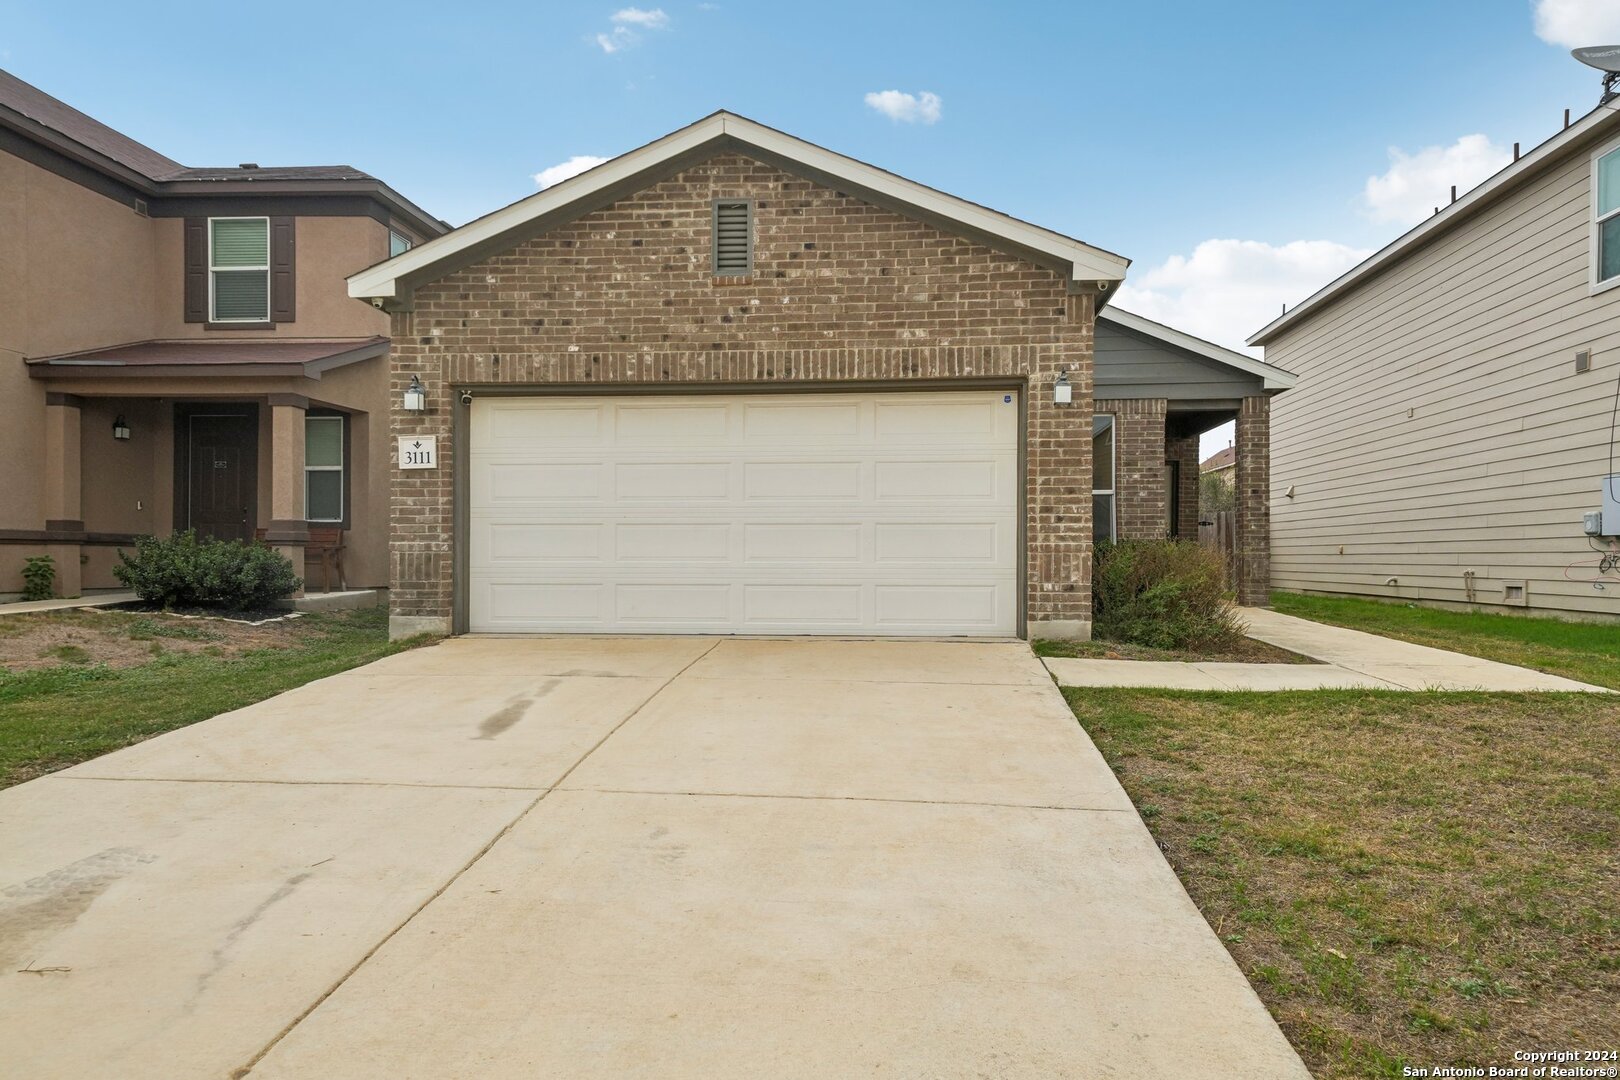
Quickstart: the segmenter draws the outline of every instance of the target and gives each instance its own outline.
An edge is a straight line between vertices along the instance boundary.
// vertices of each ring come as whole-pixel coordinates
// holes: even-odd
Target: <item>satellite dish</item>
[[[1589,66],[1608,73],[1620,73],[1620,45],[1611,46],[1592,46],[1573,49],[1571,55],[1577,60]]]
[[[1604,72],[1602,93],[1599,104],[1604,105],[1617,94],[1616,84],[1620,84],[1620,44],[1610,46],[1590,46],[1573,49],[1570,54],[1577,60],[1584,64]]]

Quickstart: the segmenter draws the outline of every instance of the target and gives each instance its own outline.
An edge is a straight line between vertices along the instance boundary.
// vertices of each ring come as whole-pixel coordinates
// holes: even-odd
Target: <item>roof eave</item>
[[[459,253],[479,249],[530,223],[565,212],[568,208],[729,139],[758,152],[832,175],[851,186],[1003,240],[1006,245],[1037,253],[1064,270],[1072,283],[1111,286],[1124,280],[1129,259],[957,198],[733,114],[719,112],[467,224],[446,235],[348,277],[349,296],[359,299],[392,300],[454,261]]]
[[[1477,211],[1509,194],[1520,184],[1564,157],[1573,147],[1614,121],[1620,113],[1620,100],[1602,104],[1498,172],[1308,297],[1249,337],[1246,344],[1263,347],[1284,331],[1324,310],[1329,302],[1398,262],[1408,254],[1456,226]]]
[[[1269,363],[1223,347],[1128,311],[1117,308],[1111,308],[1106,311],[1099,311],[1098,317],[1145,335],[1156,338],[1222,365],[1260,378],[1264,390],[1270,395],[1295,387],[1298,380],[1297,375]]]

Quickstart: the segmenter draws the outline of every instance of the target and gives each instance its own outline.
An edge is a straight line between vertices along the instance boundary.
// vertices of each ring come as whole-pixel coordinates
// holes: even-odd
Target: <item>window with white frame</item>
[[[305,517],[308,522],[343,522],[345,497],[344,452],[344,417],[340,415],[307,415],[305,421]]]
[[[1594,166],[1594,284],[1604,284],[1620,279],[1620,147],[1598,157]]]
[[[389,257],[391,258],[399,255],[410,249],[413,245],[412,239],[396,231],[389,229]]]
[[[209,320],[218,323],[264,323],[270,320],[270,239],[269,219],[265,217],[246,218],[209,218]]]
[[[1115,434],[1114,417],[1107,414],[1096,414],[1093,423],[1093,482],[1092,486],[1094,531],[1094,541],[1115,540],[1117,535],[1115,507]]]

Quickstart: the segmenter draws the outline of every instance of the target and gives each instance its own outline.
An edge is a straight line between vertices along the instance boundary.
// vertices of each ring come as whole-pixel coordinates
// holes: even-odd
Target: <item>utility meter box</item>
[[[1620,474],[1610,474],[1603,479],[1602,502],[1602,535],[1608,537],[1620,536]]]

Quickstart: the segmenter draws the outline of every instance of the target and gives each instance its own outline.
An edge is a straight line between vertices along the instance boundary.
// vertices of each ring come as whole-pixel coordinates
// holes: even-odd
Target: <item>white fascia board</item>
[[[733,114],[717,113],[671,134],[485,216],[347,278],[349,293],[354,299],[391,298],[397,294],[398,281],[548,213],[557,211],[724,135],[860,187],[1026,249],[1048,255],[1069,265],[1073,281],[1122,282],[1130,260],[1074,239],[1010,217],[808,143]]]
[[[629,153],[616,157],[583,173],[484,216],[347,278],[349,295],[354,298],[394,297],[398,280],[464,250],[625,179],[668,158],[674,157],[723,134],[722,117],[716,114]]]
[[[1261,378],[1265,390],[1285,390],[1295,386],[1298,378],[1295,374],[1265,362],[1201,339],[1111,305],[1098,313],[1098,318],[1196,354],[1217,363]]]
[[[1074,281],[1122,282],[1130,260],[1117,255],[939,191],[868,164],[821,148],[736,115],[722,114],[726,132],[741,141],[850,182],[865,189],[1029,249],[1054,256],[1070,264]]]
[[[1601,105],[1468,192],[1331,282],[1248,338],[1247,345],[1262,346],[1297,321],[1323,307],[1327,302],[1395,262],[1442,230],[1448,229],[1483,205],[1563,154],[1567,148],[1614,120],[1620,103],[1609,103]]]

